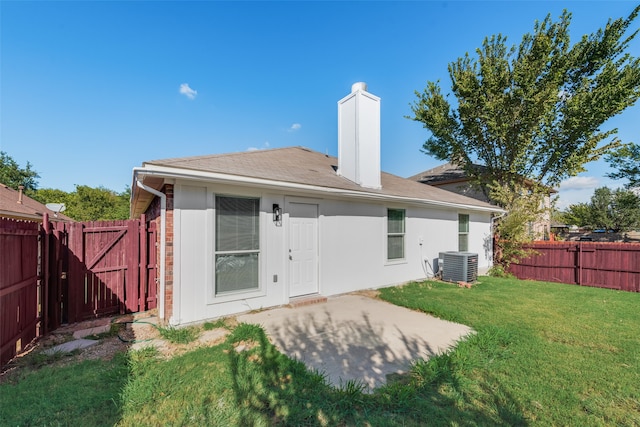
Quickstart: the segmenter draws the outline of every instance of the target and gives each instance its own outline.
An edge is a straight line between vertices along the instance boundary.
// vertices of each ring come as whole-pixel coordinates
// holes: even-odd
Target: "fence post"
[[[62,322],[62,319],[68,319],[69,308],[68,303],[64,304],[65,313],[62,312],[63,292],[62,282],[67,280],[68,269],[68,265],[65,265],[65,260],[69,258],[69,242],[68,238],[69,228],[64,222],[59,222],[53,225],[52,243],[53,247],[51,250],[53,258],[49,272],[49,310],[52,330],[58,328]],[[67,290],[64,295],[68,294]]]
[[[127,312],[139,312],[139,268],[138,264],[139,258],[139,221],[129,220],[127,223],[127,230],[126,253],[127,258],[126,262],[127,268],[127,277],[125,301],[125,307]]]
[[[580,287],[582,284],[582,242],[578,242],[578,283],[577,283]]]
[[[42,334],[44,334],[50,331],[49,293],[50,285],[50,278],[51,252],[50,243],[51,225],[49,222],[49,217],[47,212],[43,212],[43,217],[42,228],[40,236],[41,240],[40,263],[39,269],[40,281],[41,320]]]
[[[79,315],[81,311],[80,306],[86,295],[79,296],[80,293],[85,294],[84,283],[85,279],[84,270],[84,225],[83,223],[72,223],[69,228],[68,242],[69,264],[69,272],[67,278],[67,285],[66,305],[68,316],[68,322],[73,323],[79,320]]]
[[[145,311],[148,309],[147,304],[147,248],[148,244],[147,239],[147,232],[146,215],[142,214],[139,220],[139,252],[138,265],[139,271],[138,275],[139,279],[138,287],[139,291],[139,306],[141,311]]]

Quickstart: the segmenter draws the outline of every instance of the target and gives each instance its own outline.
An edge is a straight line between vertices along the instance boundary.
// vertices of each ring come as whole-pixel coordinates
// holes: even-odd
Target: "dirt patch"
[[[54,366],[65,366],[87,360],[111,360],[116,354],[139,349],[149,346],[154,346],[162,358],[167,359],[201,347],[217,345],[223,342],[229,332],[226,328],[222,327],[206,330],[199,325],[200,331],[198,339],[191,343],[185,344],[174,344],[162,338],[157,328],[158,318],[147,315],[131,315],[97,319],[66,325],[28,345],[23,353],[17,356],[0,370],[0,383],[17,379],[23,371],[28,369],[33,370],[45,365]],[[63,343],[74,340],[73,333],[106,326],[110,328],[103,328],[106,332],[95,335],[86,336],[87,339],[96,339],[98,343],[84,349],[65,354],[57,354],[53,357],[45,357],[43,351]],[[233,319],[224,323],[233,326]]]
[[[41,340],[33,342],[26,347],[25,351],[15,357],[0,370],[0,383],[9,382],[13,381],[21,376],[24,371],[38,369],[44,366],[54,366],[61,367],[87,360],[110,360],[118,353],[126,352],[130,346],[127,343],[123,342],[116,336],[106,337],[98,339],[98,343],[81,350],[76,350],[70,353],[62,353],[49,356],[45,356],[44,351],[53,347],[59,344],[73,340],[72,333],[66,334],[55,333],[42,338]]]
[[[229,332],[226,328],[218,328],[206,331],[201,330],[197,339],[192,342],[185,344],[174,343],[162,338],[158,330],[152,326],[133,324],[127,334],[134,337],[131,343],[131,350],[140,350],[146,347],[154,347],[161,358],[168,359],[180,355],[198,348],[218,345],[224,341]]]

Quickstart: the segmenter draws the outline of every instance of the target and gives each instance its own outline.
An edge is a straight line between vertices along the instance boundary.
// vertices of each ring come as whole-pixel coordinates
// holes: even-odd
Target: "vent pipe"
[[[23,185],[19,185],[18,188],[19,192],[18,196],[18,200],[17,203],[19,204],[23,204],[23,191],[25,187]]]

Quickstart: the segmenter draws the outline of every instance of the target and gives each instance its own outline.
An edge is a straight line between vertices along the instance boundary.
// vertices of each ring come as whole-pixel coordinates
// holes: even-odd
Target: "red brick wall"
[[[174,211],[174,188],[172,184],[165,184],[161,191],[166,195],[166,214],[165,218],[166,224],[166,228],[165,265],[165,289],[164,312],[164,318],[167,322],[172,315],[173,303],[173,274],[174,256],[173,247],[174,235],[173,231]],[[157,234],[157,259],[160,260],[161,235],[160,218],[161,213],[160,198],[156,197],[149,206],[145,213],[148,221],[156,223],[157,230],[160,230]],[[156,293],[160,296],[160,291]]]
[[[166,195],[166,215],[165,219],[166,223],[166,232],[165,241],[166,245],[165,250],[165,294],[164,317],[167,322],[171,318],[173,310],[173,284],[174,248],[173,241],[174,243],[174,186],[171,184],[165,184],[163,191]]]

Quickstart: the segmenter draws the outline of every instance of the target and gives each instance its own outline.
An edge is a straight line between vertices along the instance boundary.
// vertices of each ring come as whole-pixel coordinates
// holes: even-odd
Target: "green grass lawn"
[[[438,425],[466,426],[471,425],[640,425],[640,294],[558,284],[483,277],[471,290],[444,283],[428,282],[381,290],[382,299],[468,325],[478,331],[447,354],[414,364],[411,374],[370,394],[363,394],[358,383],[348,383],[338,390],[327,385],[321,373],[307,371],[304,366],[278,353],[268,342],[263,331],[257,326],[239,325],[222,345],[198,349],[168,360],[160,360],[154,351],[131,352],[108,362],[87,362],[59,367],[47,366],[23,374],[20,378],[0,384],[0,425],[115,425],[129,426],[150,425],[362,425],[385,426]]]
[[[472,326],[478,333],[478,340],[494,335],[504,337],[505,349],[495,360],[463,373],[463,379],[471,384],[462,389],[461,408],[472,408],[486,414],[500,414],[504,409],[523,416],[523,422],[545,425],[640,425],[640,294],[558,284],[481,277],[481,283],[470,290],[454,288],[446,284],[415,284],[401,288],[391,288],[383,290],[383,297],[391,302]]]

